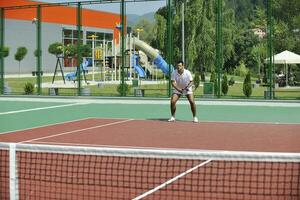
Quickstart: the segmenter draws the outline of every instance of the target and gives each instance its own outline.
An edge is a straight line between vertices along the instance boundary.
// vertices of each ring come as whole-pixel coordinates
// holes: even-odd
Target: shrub
[[[222,80],[222,92],[225,96],[228,92],[228,81],[227,76],[228,75],[224,74]]]
[[[205,73],[203,72],[200,73],[201,81],[204,82],[205,82]]]
[[[48,52],[51,54],[55,55],[56,56],[61,55],[63,52],[63,44],[59,42],[55,42],[55,43],[50,44],[48,48]]]
[[[23,60],[27,53],[27,48],[25,47],[19,47],[17,50],[17,51],[15,55],[15,60],[16,60],[20,62]]]
[[[34,85],[32,83],[28,82],[26,84],[25,82],[24,90],[25,94],[30,95],[28,94],[33,94],[34,90]]]
[[[126,95],[128,94],[130,90],[130,86],[126,83],[124,83],[124,93],[125,91],[124,96],[128,96]],[[117,88],[117,91],[121,97],[122,93],[122,84],[119,84]]]
[[[9,54],[9,48],[7,47],[3,47],[3,48],[0,52],[2,53],[3,51],[3,57],[7,57]]]
[[[34,56],[36,57],[40,56],[37,54],[39,54],[37,48],[34,52]],[[42,55],[42,51],[40,51],[40,55]]]
[[[239,76],[244,77],[246,76],[249,70],[247,69],[243,61],[242,62],[241,61],[239,65],[235,70],[235,75]]]
[[[80,49],[81,49],[81,53],[83,57],[92,57],[92,49],[89,45],[85,44],[87,45],[82,45]]]
[[[235,81],[233,77],[231,77],[228,83],[230,87],[231,86],[234,85]]]
[[[210,82],[214,83],[214,93],[217,94],[218,87],[217,82],[216,75],[215,71],[212,71],[211,74],[210,78]]]
[[[77,52],[77,48],[72,44],[68,44],[68,45],[64,47],[64,56],[67,57],[71,57],[75,56]]]
[[[246,97],[250,97],[252,93],[251,77],[251,76],[250,72],[248,72],[244,80],[243,87],[243,92]]]
[[[199,72],[195,72],[194,78],[194,82],[195,88],[196,89],[199,87],[200,83],[200,81]]]

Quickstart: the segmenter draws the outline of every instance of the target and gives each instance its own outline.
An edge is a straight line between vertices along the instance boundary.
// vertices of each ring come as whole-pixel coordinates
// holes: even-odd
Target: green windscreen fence
[[[207,1],[203,0],[181,1],[168,1],[149,1],[139,2],[125,1],[124,12],[120,11],[121,2],[106,2],[90,1],[55,4],[9,7],[9,2],[3,10],[1,37],[4,53],[3,80],[4,94],[17,94],[109,96],[136,96],[134,79],[139,81],[138,89],[142,90],[146,97],[168,97],[170,82],[168,70],[176,66],[177,61],[183,60],[186,68],[192,72],[195,87],[193,87],[196,97],[206,96],[205,83],[214,83],[214,94],[211,98],[300,99],[300,69],[299,60],[290,58],[300,53],[299,2],[290,3],[286,0],[250,1],[223,0]],[[126,27],[121,25],[122,12],[125,17]],[[151,12],[142,11],[146,6]],[[284,53],[284,58],[277,57]],[[61,17],[68,14],[67,18]],[[122,27],[124,34],[122,39]]]

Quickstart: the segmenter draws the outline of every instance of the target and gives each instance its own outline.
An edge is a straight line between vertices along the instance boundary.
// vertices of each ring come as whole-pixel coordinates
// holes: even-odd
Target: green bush
[[[92,57],[92,47],[91,49],[90,45],[89,45],[85,44],[87,45],[82,45],[80,48],[82,56],[85,57]]]
[[[246,97],[250,97],[252,93],[251,77],[250,71],[249,71],[246,76],[244,80],[243,87],[243,92]]]
[[[130,86],[128,84],[124,83],[124,88],[125,94],[123,95],[127,96],[127,94],[128,94],[130,90]],[[117,88],[117,91],[121,97],[122,93],[122,84],[119,84]]]
[[[239,65],[235,70],[235,75],[242,77],[245,77],[247,74],[249,70],[247,69],[243,61],[241,61]]]
[[[3,50],[0,51],[1,54],[3,51],[3,57],[7,57],[9,54],[9,48],[7,47],[3,47]]]
[[[228,92],[228,81],[227,76],[228,75],[224,74],[222,80],[222,92],[225,96]]]
[[[76,49],[75,45],[71,44],[68,44],[68,45],[64,47],[64,56],[68,57],[72,57],[76,55],[77,51],[77,47]]]
[[[229,87],[230,86],[234,85],[235,81],[233,77],[231,77],[228,83]]]
[[[48,52],[51,54],[55,55],[56,56],[61,55],[63,52],[63,44],[59,42],[55,42],[55,43],[50,44],[48,48]]]
[[[19,47],[17,50],[17,51],[15,55],[15,60],[16,60],[20,62],[23,60],[27,53],[27,48],[25,47]]]
[[[214,93],[217,94],[218,88],[217,82],[216,75],[215,71],[212,71],[211,74],[210,78],[210,82],[214,83]]]
[[[205,73],[203,71],[200,73],[201,81],[201,82],[205,82]]]
[[[34,90],[34,85],[32,83],[28,82],[26,84],[25,82],[24,90],[25,94],[30,95],[28,94],[33,94]]]
[[[40,56],[37,54],[39,54],[37,48],[34,52],[34,56],[36,57]],[[40,51],[40,55],[42,55],[42,51]]]
[[[195,72],[194,79],[194,84],[196,90],[199,86],[200,84],[200,81],[199,72]]]

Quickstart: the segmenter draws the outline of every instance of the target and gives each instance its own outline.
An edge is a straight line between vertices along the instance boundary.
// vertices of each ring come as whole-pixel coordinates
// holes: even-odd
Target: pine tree
[[[222,91],[223,95],[226,95],[228,92],[228,81],[227,76],[225,73],[222,80]]]
[[[243,92],[246,97],[250,97],[252,93],[251,77],[250,71],[249,71],[246,76],[244,80],[243,87]]]

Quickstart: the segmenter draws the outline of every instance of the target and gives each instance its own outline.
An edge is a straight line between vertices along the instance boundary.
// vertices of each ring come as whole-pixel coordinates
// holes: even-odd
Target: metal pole
[[[1,49],[0,56],[0,88],[0,94],[4,94],[4,8],[0,8],[0,51]]]
[[[92,81],[94,82],[95,81],[94,77],[95,69],[95,37],[92,37],[92,72],[93,70],[92,77]],[[94,34],[93,36],[95,36]]]
[[[77,93],[79,97],[81,94],[81,70],[80,66],[82,62],[81,49],[81,2],[78,2],[77,5],[77,33],[78,37],[77,44],[77,72],[78,88]]]
[[[217,0],[217,5],[216,7],[217,11],[216,22],[216,57],[217,75],[217,97],[220,98],[220,90],[221,74],[222,56],[222,0]]]
[[[169,72],[168,77],[169,75],[168,94],[169,98],[171,95],[171,63],[173,63],[173,56],[172,39],[172,6],[172,0],[168,0],[167,4],[168,6],[168,14],[167,29],[168,33],[167,37],[168,43],[168,56]]]
[[[37,53],[38,51],[37,60],[37,94],[40,95],[41,95],[41,7],[39,4],[37,7],[37,28],[36,26],[37,34]]]
[[[125,83],[124,76],[125,70],[124,72],[125,64],[125,37],[124,39],[125,31],[125,1],[123,0],[121,0],[121,41],[121,56],[122,62],[121,71],[122,69],[121,76],[121,82],[122,86],[121,87],[122,89],[121,96],[125,96],[125,89],[124,85]]]
[[[273,99],[273,77],[272,79],[273,71],[273,57],[272,36],[272,0],[267,0],[267,14],[268,18],[267,23],[267,33],[268,55],[269,59],[268,66],[268,70],[269,88],[269,95],[267,95],[268,100],[269,99]]]
[[[181,5],[181,10],[182,18],[181,16],[182,22],[182,61],[185,62],[185,25],[184,18],[185,8],[184,1]]]

